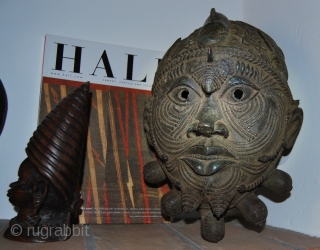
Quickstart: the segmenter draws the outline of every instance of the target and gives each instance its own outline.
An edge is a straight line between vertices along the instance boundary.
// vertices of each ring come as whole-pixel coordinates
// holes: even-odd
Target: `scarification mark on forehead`
[[[203,67],[202,67],[193,72],[192,77],[202,88],[207,94],[209,94],[216,91],[220,89],[226,78],[226,76],[221,74],[219,71],[219,69],[218,65],[214,65],[210,64]]]
[[[201,71],[201,67],[195,67],[195,70],[185,69],[184,65],[192,63],[193,60],[203,61],[207,62],[207,58],[208,48],[201,48],[180,54],[169,61],[162,60],[161,65],[158,69],[155,78],[152,90],[155,94],[163,89],[163,85],[167,83],[179,75],[183,75],[187,72],[203,87],[204,91],[210,93],[220,88],[223,82],[217,83],[218,79],[213,80],[213,76],[223,79],[225,74],[229,75],[233,73],[226,71],[226,69],[233,70],[238,70],[241,74],[246,74],[250,77],[255,76],[263,70],[271,76],[284,88],[288,88],[288,84],[279,73],[271,64],[267,59],[260,55],[256,55],[251,50],[247,51],[243,49],[234,48],[226,46],[228,47],[219,47],[212,50],[213,59],[213,63],[207,63],[207,65],[212,65],[206,68],[206,73],[200,77],[201,73],[196,75],[196,71]],[[230,61],[233,63],[233,67],[226,67]],[[236,65],[237,61],[239,64],[237,69]],[[220,64],[216,65],[218,60]],[[211,76],[208,78],[204,77],[206,76]]]

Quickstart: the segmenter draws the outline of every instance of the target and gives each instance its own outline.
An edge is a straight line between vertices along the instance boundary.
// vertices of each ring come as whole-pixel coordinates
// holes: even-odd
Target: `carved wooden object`
[[[80,178],[82,173],[83,159],[82,157],[84,149],[88,127],[89,107],[90,103],[89,82],[87,82],[59,102],[55,108],[46,116],[32,136],[27,146],[26,151],[28,157],[21,163],[18,174],[19,178],[17,182],[11,183],[8,192],[9,201],[14,205],[20,208],[17,216],[10,220],[9,228],[4,232],[4,237],[13,240],[27,242],[38,242],[59,241],[68,239],[72,235],[71,227],[73,223],[77,223],[79,210],[82,203],[79,192],[80,188]]]
[[[7,97],[5,89],[1,80],[0,81],[0,135],[1,135],[5,122],[7,113],[7,109],[8,105],[7,101]]]
[[[288,74],[282,51],[268,35],[251,25],[238,21],[230,21],[223,15],[212,10],[203,27],[196,30],[188,37],[182,40],[178,39],[167,52],[158,67],[153,85],[152,94],[146,106],[144,116],[144,124],[148,142],[158,155],[158,161],[147,163],[144,170],[145,181],[156,184],[168,178],[173,184],[173,189],[163,196],[161,203],[162,211],[165,215],[173,216],[183,211],[188,212],[201,211],[201,235],[206,241],[217,242],[224,237],[224,219],[226,215],[239,211],[247,221],[259,226],[264,225],[267,215],[267,206],[255,195],[255,191],[260,185],[279,195],[288,194],[292,188],[292,181],[288,173],[275,169],[283,151],[292,147],[300,130],[303,118],[302,109],[298,107],[299,103],[293,99],[287,82]]]

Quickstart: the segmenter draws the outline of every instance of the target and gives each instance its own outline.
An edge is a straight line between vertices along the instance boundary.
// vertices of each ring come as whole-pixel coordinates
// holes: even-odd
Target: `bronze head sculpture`
[[[202,28],[196,30],[187,38],[177,40],[166,53],[158,66],[152,90],[152,95],[146,105],[144,116],[144,125],[148,142],[157,154],[158,161],[147,163],[144,170],[145,181],[156,184],[167,178],[173,183],[173,189],[162,197],[161,203],[162,211],[165,215],[173,216],[183,211],[188,212],[201,211],[201,235],[206,241],[217,242],[224,237],[224,217],[239,211],[247,221],[259,226],[264,225],[267,215],[267,207],[254,193],[259,186],[263,186],[277,194],[282,195],[289,193],[292,188],[292,181],[290,175],[275,168],[284,150],[291,149],[300,130],[303,118],[302,109],[298,107],[299,103],[293,99],[287,82],[288,75],[282,51],[268,35],[251,25],[238,21],[231,21],[221,14],[212,9],[209,17]]]
[[[8,192],[9,201],[14,205],[19,207],[19,211],[17,216],[10,220],[10,224],[4,235],[7,238],[18,241],[29,242],[36,242],[59,241],[68,239],[71,235],[70,226],[77,222],[78,214],[83,201],[80,197],[80,180],[82,172],[83,160],[82,156],[84,149],[88,127],[89,107],[91,97],[89,91],[90,87],[88,82],[80,87],[60,101],[54,109],[44,118],[31,138],[26,149],[27,157],[21,164],[18,172],[19,178],[17,182],[11,183]]]

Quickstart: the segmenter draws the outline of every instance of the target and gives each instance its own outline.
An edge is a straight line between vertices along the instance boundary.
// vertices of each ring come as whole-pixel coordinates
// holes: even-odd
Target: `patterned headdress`
[[[170,80],[182,75],[188,67],[188,61],[195,59],[203,60],[203,58],[210,63],[222,58],[232,58],[235,60],[242,58],[246,59],[249,64],[261,66],[265,68],[279,80],[283,85],[287,86],[288,74],[283,53],[271,37],[266,34],[262,31],[246,23],[239,21],[230,21],[223,15],[216,12],[214,7],[203,26],[196,30],[188,37],[182,40],[179,38],[171,47],[167,52],[159,64],[156,74],[153,87],[153,93],[160,91],[163,85]],[[255,74],[251,67],[239,61],[239,65],[235,65],[236,70],[240,70],[244,74]]]

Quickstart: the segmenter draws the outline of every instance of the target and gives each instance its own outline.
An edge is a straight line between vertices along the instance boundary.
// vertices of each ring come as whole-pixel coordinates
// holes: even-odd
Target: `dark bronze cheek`
[[[282,114],[283,113],[279,105],[275,105],[275,101],[265,95],[266,94],[259,93],[256,97],[249,102],[245,104],[241,105],[233,105],[223,104],[222,107],[224,115],[229,124],[232,128],[232,132],[233,131],[237,134],[245,141],[245,140],[251,143],[256,139],[262,136],[267,136],[268,131],[268,127],[273,126],[279,126],[276,124],[269,124],[275,119],[269,119]]]
[[[186,137],[188,129],[196,118],[197,113],[198,115],[200,104],[202,103],[195,103],[192,105],[177,105],[176,103],[172,102],[170,98],[167,97],[163,98],[161,103],[156,103],[156,107],[154,109],[154,113],[152,114],[155,127],[154,128],[154,132],[157,137],[160,140],[164,138],[168,140],[172,140],[169,144],[175,145],[178,143],[177,147],[180,147],[182,142]],[[165,146],[170,146],[168,145],[162,145]]]
[[[9,197],[9,201],[16,206],[23,206],[27,205],[32,206],[33,200],[33,194],[32,190],[28,187],[29,188],[23,187],[17,187],[14,189],[8,190],[8,192],[7,196]]]

